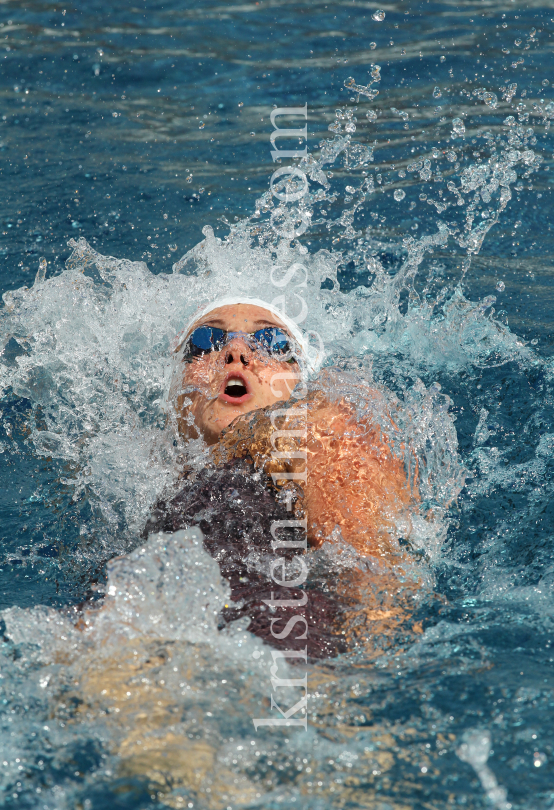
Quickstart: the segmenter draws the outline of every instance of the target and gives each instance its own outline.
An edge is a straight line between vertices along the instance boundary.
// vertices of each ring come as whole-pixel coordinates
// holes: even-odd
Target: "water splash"
[[[511,810],[512,804],[507,801],[507,792],[504,788],[499,786],[495,775],[487,764],[491,748],[491,735],[489,730],[469,730],[464,736],[464,740],[457,751],[459,758],[473,767],[492,806],[498,810]]]
[[[488,500],[497,489],[525,495],[540,513],[539,485],[553,456],[551,436],[542,433],[526,458],[506,464],[507,448],[499,445],[498,392],[463,391],[468,412],[475,412],[471,448],[462,460],[447,382],[455,378],[490,380],[498,367],[537,372],[548,384],[552,370],[496,315],[494,294],[470,301],[464,286],[489,234],[511,202],[514,187],[541,168],[542,154],[515,84],[476,91],[486,119],[476,127],[440,90],[442,123],[455,136],[440,147],[431,140],[401,146],[415,125],[413,111],[379,102],[380,66],[372,65],[367,81],[346,80],[351,102],[340,106],[318,150],[296,164],[309,178],[309,193],[293,201],[301,181],[283,179],[273,187],[284,199],[262,194],[251,216],[232,226],[228,238],[219,240],[206,224],[203,241],[174,264],[172,274],[153,275],[143,263],[103,256],[79,239],[63,273],[49,279],[41,263],[34,287],[6,293],[0,320],[3,350],[0,380],[3,392],[29,402],[26,442],[35,454],[64,461],[63,480],[75,501],[85,501],[93,513],[85,529],[96,541],[77,550],[94,566],[135,546],[149,506],[164,488],[174,487],[184,452],[200,466],[206,460],[201,445],[182,446],[166,421],[164,403],[170,372],[168,358],[173,338],[198,308],[216,296],[238,291],[273,301],[284,294],[278,285],[294,263],[306,267],[307,328],[324,333],[328,364],[336,370],[325,379],[329,396],[347,396],[363,416],[369,390],[378,388],[388,405],[379,418],[396,418],[392,439],[398,449],[405,444],[418,464],[423,507],[416,517],[415,545],[439,568],[441,560],[490,600],[503,596],[552,609],[548,595],[517,587],[501,556],[501,543],[522,530],[503,522],[472,569],[444,543],[451,521],[466,516],[454,504],[469,470],[468,498]],[[53,807],[72,807],[98,783],[142,776],[173,807],[208,798],[185,759],[189,757],[222,806],[237,799],[224,791],[236,783],[243,804],[259,802],[260,783],[251,778],[262,762],[270,785],[262,800],[318,806],[319,798],[307,798],[306,781],[323,785],[325,800],[356,801],[354,783],[382,793],[382,774],[393,774],[396,745],[419,775],[431,772],[427,726],[414,724],[411,707],[400,731],[368,715],[381,712],[379,672],[455,661],[459,672],[476,674],[488,668],[487,655],[461,626],[445,620],[420,632],[420,642],[406,641],[407,652],[383,655],[375,671],[338,666],[337,675],[317,670],[313,705],[324,719],[325,734],[279,742],[263,739],[251,751],[250,724],[266,694],[250,659],[264,663],[262,646],[239,626],[226,636],[215,629],[215,614],[226,594],[213,563],[195,544],[182,538],[153,540],[110,568],[106,606],[81,630],[66,616],[43,609],[7,612],[2,687],[8,706],[34,705],[35,713],[19,713],[2,735],[5,789],[17,783],[23,761],[32,790],[41,785],[39,757],[54,750],[63,771],[58,792],[43,793]],[[469,736],[460,749],[499,808],[506,799],[488,768],[481,743]],[[451,716],[423,702],[441,736],[440,752],[455,757]],[[84,788],[75,783],[73,761],[83,737],[94,741],[96,761],[88,766]],[[533,112],[547,132],[554,108],[542,101]],[[382,704],[396,713],[401,694],[394,689]],[[401,780],[392,779],[396,799],[406,804]],[[534,413],[523,424],[528,436],[541,417]],[[170,760],[174,783],[163,782],[163,765]],[[508,117],[497,96],[515,108]],[[383,130],[399,137],[389,148]],[[373,694],[370,709],[357,698]],[[275,224],[291,238],[277,238]],[[357,563],[343,553],[339,564]],[[281,774],[296,774],[285,784]]]
[[[226,240],[216,238],[210,225],[204,226],[205,239],[173,265],[173,274],[152,275],[144,263],[101,256],[82,239],[76,241],[64,272],[48,280],[42,259],[34,287],[4,294],[1,343],[18,355],[0,368],[0,387],[30,401],[29,440],[38,454],[55,456],[69,462],[75,500],[86,495],[98,517],[94,531],[107,551],[114,527],[131,542],[156,494],[175,480],[184,449],[171,430],[164,430],[171,341],[198,308],[215,297],[239,291],[290,307],[281,291],[288,267],[301,266],[306,279],[301,285],[309,316],[303,326],[324,335],[328,362],[346,368],[353,358],[374,357],[376,370],[390,357],[399,388],[407,391],[404,379],[410,377],[409,393],[401,396],[405,413],[410,412],[409,399],[433,373],[490,368],[511,362],[530,363],[534,353],[495,316],[493,294],[473,303],[464,296],[463,283],[486,238],[510,202],[517,177],[527,178],[542,165],[533,129],[508,116],[497,133],[485,128],[475,133],[480,148],[470,160],[463,118],[452,116],[453,138],[447,149],[427,148],[418,156],[392,158],[388,170],[373,168],[376,145],[354,140],[361,103],[374,106],[381,77],[380,65],[371,65],[367,85],[347,78],[352,103],[337,109],[330,137],[321,141],[319,151],[299,160],[297,166],[310,180],[307,194],[297,195],[304,182],[296,175],[282,178],[257,201],[254,213],[233,226]],[[397,226],[386,236],[377,208],[391,199],[408,213],[414,206],[414,189],[433,189],[418,196],[428,215],[428,233],[407,233]],[[442,443],[432,425],[445,422],[432,405],[425,439],[449,459],[454,451],[452,441]],[[302,239],[278,237],[276,230],[294,235],[299,223],[308,223],[310,240],[323,246],[309,249]],[[490,109],[495,110],[493,92],[481,87],[475,94]],[[361,282],[351,290],[340,288],[345,269]],[[194,463],[203,463],[204,454],[199,443],[187,449]],[[438,255],[458,272],[447,284]],[[392,107],[393,114],[409,128],[410,113]],[[376,382],[358,364],[357,373],[365,385]],[[453,477],[453,492],[461,479],[449,463],[443,466]],[[510,102],[518,87],[510,85],[502,91]],[[551,114],[546,107],[540,111],[546,126]],[[372,107],[365,114],[373,122],[378,112]]]

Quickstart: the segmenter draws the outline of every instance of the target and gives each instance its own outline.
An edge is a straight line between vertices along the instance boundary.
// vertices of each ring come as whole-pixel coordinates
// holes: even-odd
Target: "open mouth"
[[[225,399],[229,402],[238,402],[243,400],[248,394],[249,390],[245,379],[237,375],[232,375],[225,381],[222,393]]]
[[[247,393],[247,389],[244,383],[241,379],[237,378],[232,378],[228,380],[224,390],[224,393],[234,398],[239,398],[243,396]]]

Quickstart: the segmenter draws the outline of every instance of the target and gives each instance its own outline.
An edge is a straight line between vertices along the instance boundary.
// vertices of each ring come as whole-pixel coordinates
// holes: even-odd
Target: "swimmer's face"
[[[299,366],[295,362],[287,361],[256,346],[246,336],[266,327],[277,327],[287,333],[286,327],[271,312],[256,306],[245,304],[236,304],[215,309],[195,323],[189,333],[201,326],[210,326],[229,332],[245,333],[233,337],[218,351],[213,351],[183,362],[182,369],[182,392],[177,398],[178,426],[182,435],[188,437],[201,434],[209,445],[215,443],[223,429],[239,416],[258,409],[262,409],[289,398],[294,387],[300,378]],[[187,417],[191,414],[195,425],[190,425]],[[191,400],[192,404],[187,406],[186,400]]]

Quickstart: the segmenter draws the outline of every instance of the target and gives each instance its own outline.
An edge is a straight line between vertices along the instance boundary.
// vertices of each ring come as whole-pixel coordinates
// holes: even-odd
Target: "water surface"
[[[1,237],[3,310],[0,601],[7,627],[2,649],[0,769],[4,806],[60,808],[219,807],[538,808],[554,807],[553,765],[551,469],[553,464],[551,191],[552,11],[540,3],[386,4],[384,20],[372,19],[377,7],[366,3],[260,3],[166,3],[117,8],[95,1],[82,8],[39,2],[2,4]],[[91,638],[76,635],[65,617],[47,610],[79,604],[112,555],[133,548],[148,505],[171,476],[157,441],[164,423],[160,408],[169,342],[197,298],[231,283],[270,294],[267,271],[274,258],[264,208],[249,222],[272,174],[269,115],[274,107],[308,105],[308,151],[317,161],[324,139],[352,138],[325,168],[329,188],[313,179],[312,225],[291,247],[281,247],[281,259],[305,261],[310,270],[309,326],[324,331],[329,360],[359,381],[375,380],[397,394],[406,413],[425,415],[421,456],[429,462],[428,502],[440,515],[440,531],[419,537],[434,595],[422,600],[414,620],[423,632],[395,639],[377,659],[358,649],[330,666],[311,666],[308,733],[253,732],[252,720],[270,699],[267,651],[239,626],[225,637],[201,617],[180,626],[179,616],[195,616],[198,588],[210,591],[215,611],[226,598],[210,560],[193,544],[175,542],[161,574],[147,567],[160,549],[146,547],[143,580],[136,574],[137,558],[110,574],[123,594],[154,580],[159,596],[139,613],[135,629],[118,634],[126,608],[116,601]],[[494,159],[519,137],[504,184],[483,197]],[[175,275],[171,265],[204,240],[210,252],[210,278],[196,251]],[[472,205],[483,244],[460,242]],[[192,559],[202,575],[178,589],[167,571],[187,571]],[[148,267],[105,261],[89,253],[81,237],[100,255],[147,263]],[[373,101],[344,84],[352,77],[358,85],[380,90]],[[431,245],[443,222],[452,232]],[[445,505],[465,476],[457,502]],[[42,257],[44,273],[31,289]]]

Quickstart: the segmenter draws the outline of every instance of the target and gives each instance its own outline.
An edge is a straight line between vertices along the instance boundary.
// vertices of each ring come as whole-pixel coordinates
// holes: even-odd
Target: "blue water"
[[[416,314],[444,286],[453,298],[467,252],[453,241],[437,249],[399,293],[397,326],[375,325],[383,344],[373,352],[373,376],[401,396],[437,382],[449,400],[458,442],[456,470],[466,469],[465,486],[445,517],[446,537],[430,563],[436,595],[423,599],[416,612],[423,634],[394,640],[380,659],[355,657],[309,671],[314,694],[307,736],[254,732],[251,722],[270,686],[268,673],[253,672],[235,655],[239,636],[203,650],[198,640],[165,633],[136,643],[138,664],[120,654],[129,684],[149,677],[157,689],[138,693],[150,720],[141,719],[140,706],[125,707],[116,671],[95,644],[64,660],[59,636],[52,641],[34,613],[18,613],[21,630],[4,636],[0,661],[0,783],[5,807],[87,808],[206,807],[432,809],[451,807],[541,810],[554,807],[554,744],[552,476],[554,461],[551,186],[553,139],[536,107],[554,100],[553,20],[547,4],[418,3],[384,6],[384,21],[371,19],[377,6],[354,2],[143,3],[126,9],[100,1],[74,6],[2,3],[0,281],[2,294],[33,285],[41,256],[47,260],[46,283],[21,316],[16,337],[7,309],[2,314],[6,379],[1,405],[1,483],[0,609],[67,608],[91,595],[91,582],[104,581],[107,558],[133,548],[133,490],[120,483],[118,464],[82,483],[86,463],[78,436],[112,436],[104,390],[99,383],[97,428],[85,424],[95,413],[73,399],[78,363],[63,382],[54,347],[26,390],[13,388],[18,362],[36,356],[42,313],[55,313],[53,279],[68,301],[75,279],[63,268],[73,249],[66,242],[83,237],[101,255],[146,262],[153,276],[171,273],[172,264],[204,239],[202,229],[209,224],[220,239],[253,212],[272,174],[269,116],[273,107],[308,105],[308,150],[315,155],[338,109],[357,104],[345,80],[367,85],[372,63],[382,66],[376,102],[358,104],[356,141],[374,147],[374,160],[351,174],[339,159],[332,169],[338,201],[325,203],[331,220],[348,207],[344,187],[372,174],[379,189],[356,214],[357,227],[369,234],[366,246],[344,237],[345,223],[326,229],[319,211],[299,245],[336,254],[339,293],[323,280],[327,304],[352,310],[358,285],[368,291],[376,281],[368,257],[377,257],[391,280],[401,270],[404,237],[435,233],[440,215],[427,200],[485,157],[484,130],[500,136],[507,115],[519,116],[543,161],[528,178],[520,161],[510,199],[462,279],[464,302],[495,296],[464,332],[465,303],[457,315],[439,305],[416,326]],[[116,320],[164,290],[134,269],[128,273],[137,285],[111,319],[74,313],[75,343],[85,379],[107,378],[114,368],[103,361]],[[167,345],[132,343],[126,375],[135,431],[156,428],[155,381],[139,387],[136,360],[141,351],[158,370]],[[438,147],[445,183],[427,182],[411,171],[402,179],[397,172]],[[351,371],[355,366],[337,326],[329,341],[330,360]],[[102,285],[121,291],[123,269],[82,295],[87,307],[102,306]],[[57,420],[68,447],[37,450],[36,438]],[[472,92],[481,87],[497,94],[499,107],[489,107]],[[442,218],[463,224],[469,198]],[[451,140],[453,118],[463,118],[466,136]],[[149,758],[136,755],[136,739],[142,727]],[[457,170],[446,155],[454,146],[464,157]],[[514,98],[503,101],[500,88],[517,82]],[[72,407],[79,416],[65,433],[64,420]],[[183,756],[197,762],[197,776],[183,766]],[[364,114],[370,106],[380,113],[374,124]],[[189,692],[176,683],[186,669]],[[397,202],[391,189],[404,188],[406,197]],[[63,351],[71,344],[68,323]]]

